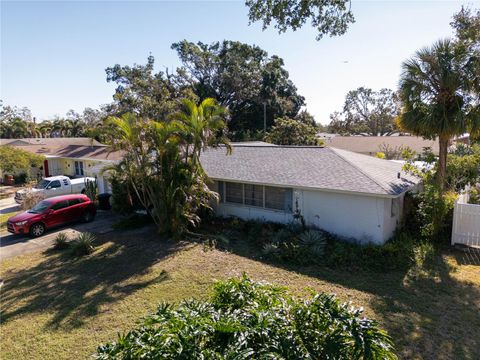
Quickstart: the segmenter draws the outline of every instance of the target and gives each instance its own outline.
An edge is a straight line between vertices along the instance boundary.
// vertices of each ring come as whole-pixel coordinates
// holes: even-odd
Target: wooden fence
[[[461,194],[459,198],[455,204],[454,211],[452,235],[452,239],[451,241],[452,245],[457,244],[463,244],[473,246],[480,246],[480,205],[472,204],[468,204],[469,197],[468,188],[465,193]]]

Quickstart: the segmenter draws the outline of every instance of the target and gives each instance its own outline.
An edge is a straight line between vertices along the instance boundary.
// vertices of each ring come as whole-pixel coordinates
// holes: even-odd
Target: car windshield
[[[49,181],[44,179],[40,181],[35,187],[35,188],[40,189],[45,189],[48,185],[51,182]]]
[[[51,205],[51,202],[45,200],[38,203],[31,209],[26,212],[31,213],[37,214],[45,212]]]

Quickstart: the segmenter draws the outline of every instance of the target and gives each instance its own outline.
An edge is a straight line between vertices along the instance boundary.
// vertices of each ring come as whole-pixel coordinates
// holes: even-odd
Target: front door
[[[49,163],[47,159],[45,159],[44,162],[44,169],[45,177],[49,177],[50,176],[49,169]]]
[[[84,165],[83,161],[75,161],[75,175],[78,176],[84,176]]]

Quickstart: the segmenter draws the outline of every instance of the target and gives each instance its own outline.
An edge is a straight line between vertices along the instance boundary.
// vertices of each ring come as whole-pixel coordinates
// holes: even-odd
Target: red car
[[[45,230],[70,222],[80,220],[87,222],[92,221],[96,214],[96,208],[94,203],[85,195],[79,194],[73,195],[66,195],[49,198],[38,203],[31,209],[27,211],[9,218],[7,222],[7,230],[12,233],[17,234],[29,234],[33,237],[38,237],[44,234]]]

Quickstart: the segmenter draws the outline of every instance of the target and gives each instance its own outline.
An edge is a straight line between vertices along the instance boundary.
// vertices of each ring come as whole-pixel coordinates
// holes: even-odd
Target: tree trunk
[[[445,187],[446,174],[447,156],[447,152],[449,140],[448,136],[443,135],[439,137],[439,163],[437,176],[438,186],[439,184],[441,190],[443,191]]]

